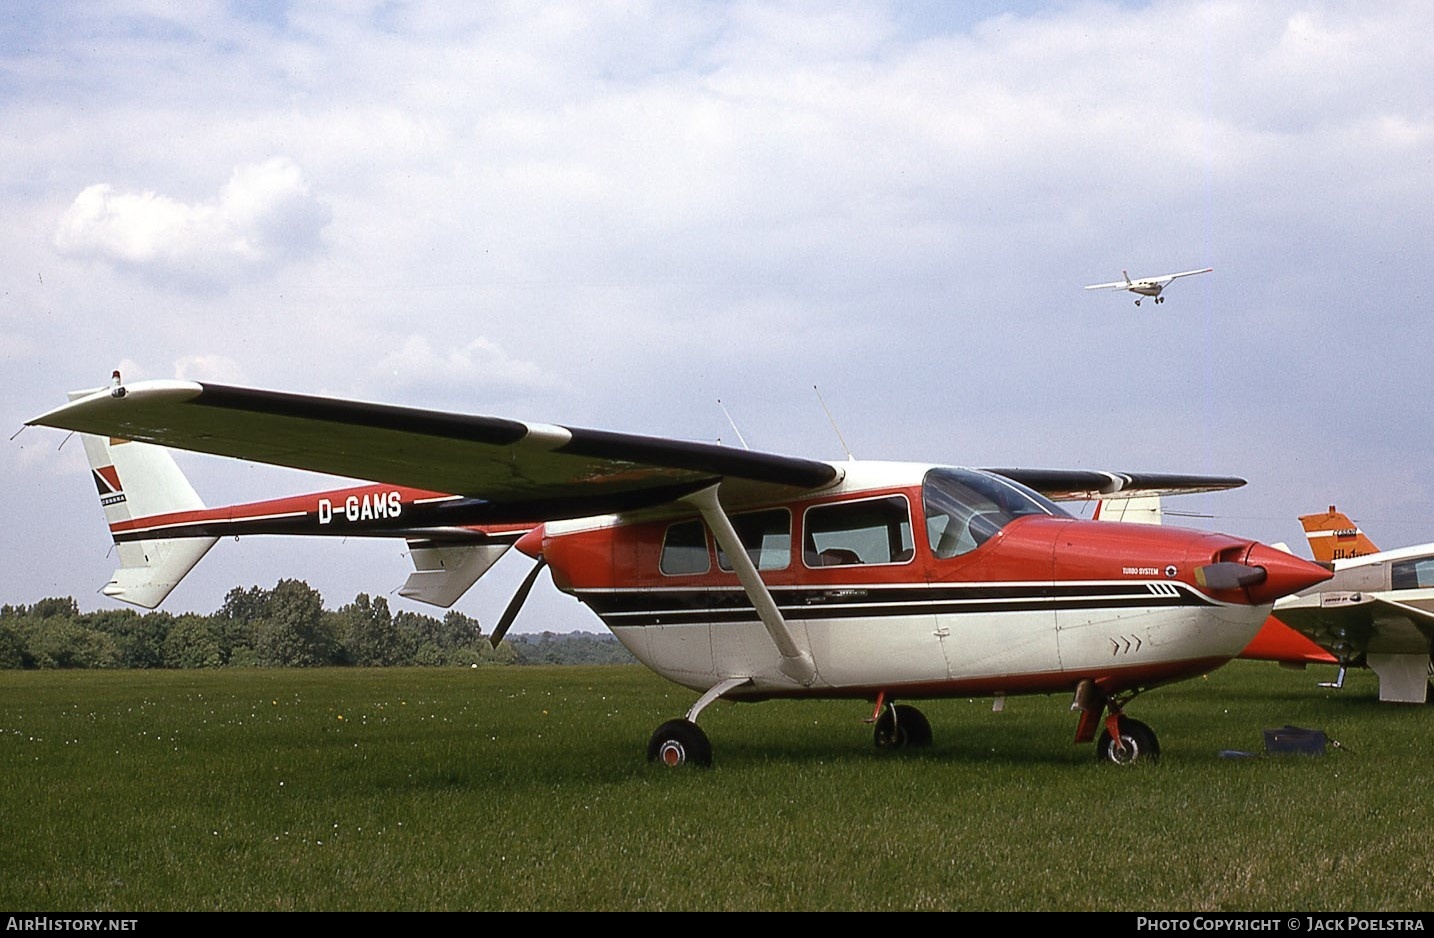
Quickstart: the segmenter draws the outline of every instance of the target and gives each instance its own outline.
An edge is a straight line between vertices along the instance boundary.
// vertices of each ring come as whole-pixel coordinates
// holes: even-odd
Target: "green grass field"
[[[1071,743],[1075,722],[1063,697],[1015,698],[997,715],[987,699],[926,702],[937,740],[927,751],[882,754],[871,747],[866,705],[850,701],[713,705],[701,718],[715,750],[715,768],[668,771],[645,763],[646,738],[662,720],[681,715],[696,697],[636,667],[173,672],[0,672],[0,908],[16,911],[558,909],[667,910],[832,910],[1422,911],[1434,909],[1428,780],[1434,712],[1376,703],[1373,676],[1355,672],[1342,692],[1317,688],[1333,669],[1291,672],[1264,663],[1238,662],[1207,677],[1150,693],[1130,708],[1161,735],[1162,763],[1123,769],[1094,762],[1092,746]],[[1221,749],[1263,752],[1261,729],[1288,723],[1320,728],[1343,745],[1323,757],[1221,758]]]

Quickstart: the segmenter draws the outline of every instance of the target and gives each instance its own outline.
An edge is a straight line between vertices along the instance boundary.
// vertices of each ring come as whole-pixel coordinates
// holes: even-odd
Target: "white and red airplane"
[[[1156,304],[1164,303],[1164,297],[1160,294],[1175,279],[1211,272],[1213,268],[1200,269],[1140,278],[1132,280],[1127,271],[1122,271],[1124,280],[1085,286],[1086,290],[1109,289],[1119,289],[1138,294],[1142,297],[1153,297]],[[1136,298],[1135,305],[1140,307],[1142,299]]]
[[[812,697],[872,700],[877,746],[929,745],[932,731],[921,711],[897,700],[1066,693],[1079,713],[1076,742],[1097,741],[1098,756],[1119,763],[1154,760],[1160,751],[1151,728],[1125,714],[1127,703],[1148,688],[1206,673],[1238,655],[1260,628],[1276,599],[1328,578],[1326,569],[1250,540],[1200,531],[1074,519],[1051,500],[1214,491],[1245,484],[1238,478],[1075,470],[975,469],[893,462],[831,463],[699,443],[185,381],[118,382],[28,421],[83,433],[122,565],[104,592],[148,607],[157,604],[220,535],[313,534],[406,537],[419,569],[400,592],[438,605],[452,603],[511,545],[538,561],[492,632],[500,640],[544,565],[558,587],[587,604],[643,664],[700,695],[684,717],[662,724],[649,740],[648,758],[670,765],[711,763],[711,745],[696,719],[712,701]],[[243,505],[206,509],[160,445],[357,478],[377,484]]]

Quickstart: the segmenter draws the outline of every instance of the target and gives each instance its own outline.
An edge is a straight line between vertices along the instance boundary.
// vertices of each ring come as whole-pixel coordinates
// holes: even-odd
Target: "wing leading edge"
[[[1014,480],[1054,500],[1096,500],[1117,496],[1121,498],[1152,497],[1220,491],[1241,487],[1247,483],[1243,478],[1163,473],[1120,473],[1086,470],[994,468],[985,470]]]
[[[149,381],[103,389],[32,419],[30,423],[342,476],[485,499],[492,508],[481,520],[545,520],[592,515],[662,504],[723,478],[755,490],[802,491],[832,485],[841,473],[829,463],[700,443],[196,382]]]

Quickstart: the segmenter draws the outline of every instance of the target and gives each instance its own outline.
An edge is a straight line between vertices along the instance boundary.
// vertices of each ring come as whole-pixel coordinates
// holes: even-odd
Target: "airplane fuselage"
[[[782,696],[872,697],[882,691],[908,698],[1062,692],[1089,678],[1108,693],[1160,684],[1209,671],[1242,651],[1263,623],[1273,600],[1240,590],[1219,595],[1198,588],[1193,574],[1199,566],[1251,554],[1252,542],[1207,532],[1088,521],[1042,513],[1013,518],[976,544],[949,533],[951,517],[934,514],[927,465],[848,464],[844,482],[815,496],[731,512],[782,615],[816,666],[816,678],[806,685],[781,672],[764,624],[711,536],[695,516],[646,520],[611,517],[545,525],[540,548],[558,586],[588,605],[642,662],[678,684],[701,690],[739,676],[750,681],[726,696],[751,699]]]

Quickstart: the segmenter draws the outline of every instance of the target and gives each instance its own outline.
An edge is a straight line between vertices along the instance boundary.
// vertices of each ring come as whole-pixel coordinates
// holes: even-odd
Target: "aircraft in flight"
[[[1138,294],[1142,297],[1153,297],[1156,304],[1165,302],[1161,292],[1175,279],[1211,272],[1213,268],[1200,269],[1140,278],[1132,280],[1127,271],[1122,271],[1124,280],[1085,286],[1085,290],[1110,289],[1119,289]],[[1138,298],[1134,301],[1136,306],[1141,306],[1142,299]]]
[[[1428,696],[1429,678],[1434,669],[1434,543],[1380,552],[1349,518],[1331,506],[1327,512],[1300,517],[1316,558],[1329,563],[1333,571],[1332,579],[1277,602],[1272,615],[1334,655],[1341,666],[1340,684],[1345,668],[1367,666],[1378,675],[1380,701],[1424,704]]]
[[[930,722],[907,700],[985,696],[1070,694],[1078,743],[1096,741],[1098,757],[1117,763],[1153,761],[1160,752],[1154,731],[1125,713],[1129,702],[1149,688],[1209,672],[1241,652],[1278,599],[1329,577],[1321,567],[1251,540],[1200,531],[1074,519],[1054,501],[1212,491],[1244,485],[1239,478],[1079,470],[983,469],[896,462],[828,462],[685,441],[187,381],[115,382],[28,421],[82,433],[121,564],[105,594],[153,607],[220,536],[251,534],[405,537],[418,568],[400,593],[426,602],[452,603],[511,546],[537,561],[489,636],[503,638],[541,570],[594,611],[640,662],[699,695],[684,717],[662,723],[648,741],[648,759],[668,765],[710,764],[713,750],[697,719],[711,702],[813,697],[868,701],[877,746],[929,746]],[[243,505],[205,508],[162,446],[363,479],[372,484]]]

